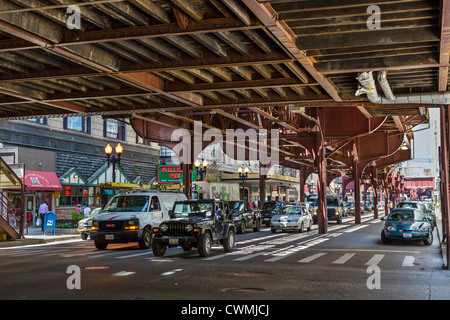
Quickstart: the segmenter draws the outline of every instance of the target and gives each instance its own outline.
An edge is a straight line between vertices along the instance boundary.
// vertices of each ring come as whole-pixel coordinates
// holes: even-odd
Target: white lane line
[[[162,273],[161,275],[164,276],[172,275],[176,273],[177,272],[179,272],[183,270],[184,269],[174,269],[174,270]]]
[[[146,255],[153,254],[153,252],[152,251],[148,251],[146,252],[134,254],[124,256],[114,257],[117,259],[121,259],[130,258],[132,257]]]
[[[383,254],[374,254],[372,258],[367,262],[366,263],[365,265],[378,265],[379,262],[383,259],[385,255]]]
[[[324,255],[326,255],[326,253],[318,253],[316,254],[315,254],[300,260],[297,262],[304,263],[308,263]]]
[[[233,261],[243,261],[248,260],[257,256],[263,255],[267,253],[265,252],[257,252],[257,253],[246,255],[239,258],[234,259]]]
[[[353,227],[353,228],[347,230],[343,230],[343,232],[349,233],[363,228],[368,227],[367,223],[366,225],[362,225],[357,227]]]
[[[339,258],[332,263],[334,264],[343,264],[345,263],[352,258],[355,254],[356,253],[346,253]]]
[[[414,266],[415,257],[413,256],[405,256],[405,257],[402,264],[403,267],[410,267]]]

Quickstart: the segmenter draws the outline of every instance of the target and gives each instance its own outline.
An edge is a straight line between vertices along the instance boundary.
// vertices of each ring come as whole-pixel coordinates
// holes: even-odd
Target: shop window
[[[63,188],[59,202],[60,207],[61,206],[75,206],[79,204],[84,205],[84,203],[89,202],[89,187],[81,186],[76,186],[64,185]]]

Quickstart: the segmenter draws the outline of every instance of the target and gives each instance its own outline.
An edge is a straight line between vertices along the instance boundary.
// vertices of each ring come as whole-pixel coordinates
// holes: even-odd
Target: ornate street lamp
[[[242,200],[245,200],[245,182],[248,178],[249,167],[248,169],[247,165],[243,170],[240,166],[238,169],[239,177],[240,180],[242,180]]]
[[[195,165],[197,174],[200,174],[200,180],[198,181],[203,181],[203,174],[206,174],[206,170],[208,165],[207,161],[204,159],[203,158],[201,166],[200,168],[200,163],[198,159],[197,159],[194,164]]]
[[[115,152],[117,155],[117,157],[114,155],[111,156],[113,150],[109,142],[105,148],[105,152],[107,156],[108,168],[111,162],[112,166],[113,164],[112,182],[115,182],[116,178],[116,163],[120,164],[120,158],[123,151],[123,148],[119,142],[115,148]]]

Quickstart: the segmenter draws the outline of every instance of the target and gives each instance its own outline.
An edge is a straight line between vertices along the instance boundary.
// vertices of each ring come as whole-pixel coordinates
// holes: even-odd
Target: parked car
[[[419,201],[401,201],[397,206],[397,208],[412,208],[417,209],[422,211],[428,216],[429,216],[429,212],[426,206],[423,202]],[[433,222],[432,224],[432,228],[434,231],[434,227],[435,225]]]
[[[206,257],[210,255],[212,244],[217,243],[222,244],[225,252],[232,252],[235,244],[235,226],[232,220],[228,219],[225,210],[225,206],[224,202],[219,200],[206,199],[204,200],[188,200],[175,202],[171,214],[172,218],[163,222],[157,227],[153,228],[153,238],[152,249],[155,256],[164,256],[167,247],[181,246],[185,252],[197,247],[200,256]]]
[[[263,224],[269,227],[272,216],[278,213],[281,208],[284,204],[280,201],[268,201],[264,203],[262,208],[260,212],[261,213],[262,221]]]
[[[138,242],[141,249],[147,249],[151,247],[152,237],[152,228],[158,226],[161,222],[170,219],[169,210],[171,210],[175,201],[186,200],[186,196],[180,192],[156,191],[123,194],[114,196],[103,209],[101,214],[93,218],[90,236],[94,241],[96,248],[105,250],[109,243],[119,243]]]
[[[428,215],[433,219],[433,227],[437,226],[436,225],[436,222],[435,209],[431,202],[429,201],[423,201],[423,203],[425,206],[427,210]]]
[[[228,201],[228,209],[232,219],[235,224],[237,233],[243,234],[247,228],[252,228],[254,232],[259,232],[261,225],[261,216],[259,210],[256,209],[252,209],[247,201]]]
[[[348,209],[348,213],[354,215],[355,215],[355,203],[353,202],[347,202],[346,204]],[[360,208],[360,213],[363,214],[364,212],[364,207],[361,203]]]
[[[327,220],[330,221],[334,220],[339,224],[343,223],[342,222],[343,213],[343,209],[337,196],[332,196],[328,195],[326,199],[327,203],[326,205],[327,209]],[[313,223],[317,223],[318,221],[318,199],[316,199],[313,209]]]
[[[312,217],[307,209],[305,203],[300,205],[288,205],[281,208],[280,212],[272,217],[270,226],[272,234],[279,230],[284,231],[294,231],[303,232],[305,228],[310,232],[312,225]]]
[[[91,211],[91,212],[88,218],[81,219],[78,223],[78,231],[80,232],[82,241],[83,240],[85,240],[89,237],[92,225],[92,219],[96,216],[101,213],[101,208],[96,208]]]
[[[413,208],[394,208],[386,219],[384,216],[381,220],[385,221],[383,229],[381,233],[381,240],[383,244],[389,244],[393,240],[405,240],[412,241],[410,240],[422,241],[426,245],[431,245],[433,241],[433,234],[429,216],[421,210]]]

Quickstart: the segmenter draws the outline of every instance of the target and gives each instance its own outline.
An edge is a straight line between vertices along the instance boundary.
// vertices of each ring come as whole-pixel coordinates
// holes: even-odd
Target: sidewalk
[[[28,227],[28,234],[25,234],[23,239],[16,239],[5,241],[0,241],[0,248],[7,247],[22,246],[27,245],[40,244],[60,241],[81,239],[80,233],[76,230],[70,229],[57,229],[54,236],[51,231],[47,231],[45,235],[43,233],[40,228]]]
[[[435,241],[438,240],[440,246],[443,263],[443,269],[447,269],[448,268],[447,263],[447,241],[444,243],[442,243],[443,233],[442,227],[441,212],[440,208],[435,209],[436,219],[436,227],[438,235],[438,239],[435,239]]]

